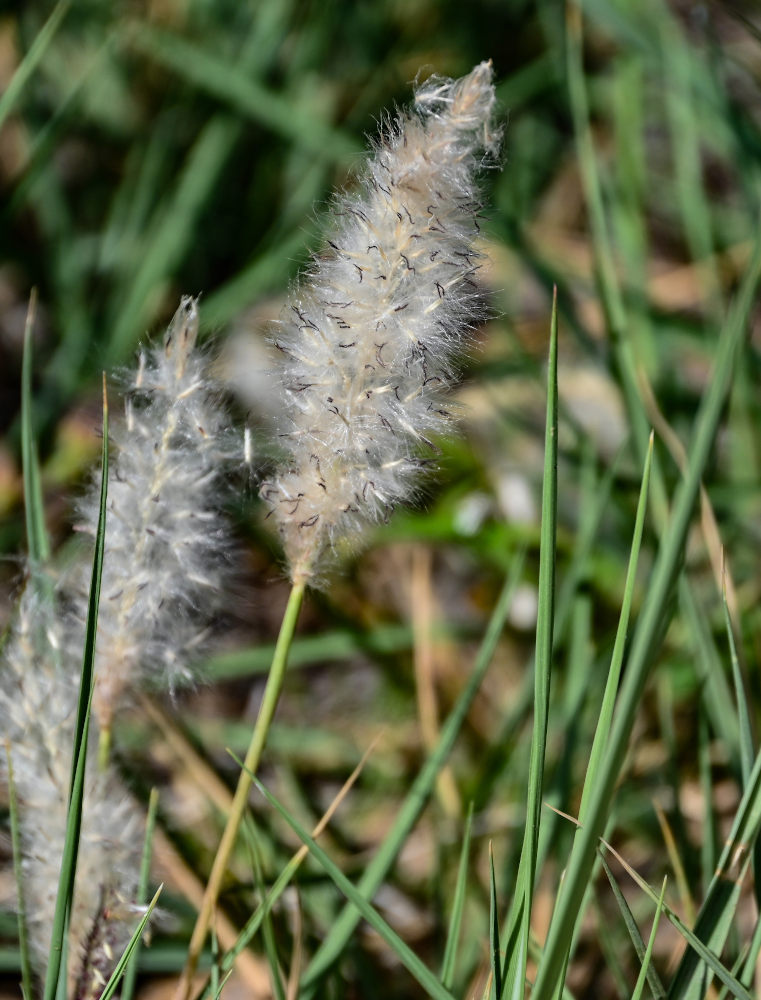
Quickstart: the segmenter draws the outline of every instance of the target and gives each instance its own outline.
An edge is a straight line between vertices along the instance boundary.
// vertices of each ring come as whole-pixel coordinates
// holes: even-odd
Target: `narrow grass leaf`
[[[163,888],[163,883],[157,890],[151,901],[148,905],[147,910],[134,932],[101,995],[99,1000],[111,1000],[137,948],[149,919],[157,903]]]
[[[543,481],[535,661],[534,718],[529,769],[527,811],[524,838],[512,905],[507,926],[504,988],[495,995],[516,1000],[523,997],[530,936],[530,921],[536,870],[549,707],[555,600],[555,573],[557,518],[557,292],[555,288],[551,320]]]
[[[653,435],[651,436],[643,473],[622,603],[610,665],[597,725],[595,731],[579,809],[579,821],[583,826],[591,790],[596,784],[607,749],[626,645],[638,563],[645,521],[652,463],[653,447]]]
[[[640,963],[644,966],[646,947],[627,901],[615,876],[601,851],[600,854],[601,863],[612,890],[631,940]],[[657,1000],[665,1000],[666,992],[655,969],[650,968],[647,974],[647,978],[653,997]]]
[[[751,995],[730,971],[723,964],[717,955],[687,927],[678,915],[669,905],[664,902],[663,911],[677,931],[681,934],[687,943],[696,953],[698,957],[727,988],[731,994],[739,1000],[751,1000]],[[653,902],[657,903],[660,895],[608,844],[603,842],[605,847],[614,855],[641,889]]]
[[[401,848],[423,809],[440,770],[452,749],[469,709],[487,671],[503,628],[515,589],[521,576],[525,553],[521,550],[515,554],[512,570],[504,585],[493,612],[477,655],[475,665],[463,690],[441,729],[438,743],[427,759],[409,791],[389,831],[356,887],[363,899],[370,900],[384,880]],[[342,952],[361,916],[354,906],[346,906],[336,920],[306,969],[301,983],[302,999],[306,1000],[313,995],[319,979]]]
[[[52,927],[50,952],[44,987],[44,1000],[52,1000],[60,990],[66,990],[65,938],[73,895],[84,791],[84,779],[94,677],[95,646],[105,539],[108,471],[108,411],[104,375],[103,384],[103,437],[101,457],[101,482],[99,512],[91,577],[72,760],[72,769],[66,830],[59,882]]]
[[[153,788],[150,793],[147,813],[145,834],[136,899],[137,906],[143,906],[147,900],[153,840],[156,821],[159,796],[157,789]],[[134,995],[140,949],[139,937],[132,950],[131,959],[126,966],[124,974],[124,981],[121,992],[121,1000],[131,1000]]]
[[[381,937],[411,974],[434,1000],[453,1000],[452,995],[386,922],[307,832],[261,783],[253,773],[249,772],[252,781],[270,804],[281,815],[296,834],[309,849],[313,856],[324,869],[347,900]],[[237,763],[243,768],[242,762],[236,759]]]
[[[715,954],[720,953],[730,929],[741,893],[742,885],[749,863],[749,858],[761,828],[761,753],[756,759],[737,811],[730,834],[723,848],[718,865],[695,924],[694,935]],[[704,974],[696,955],[688,950],[683,957],[669,991],[669,1000],[696,1000]]]
[[[271,983],[276,1000],[285,1000],[285,990],[282,979],[277,953],[277,949],[273,925],[270,915],[270,909],[265,909],[263,916],[262,927],[266,959],[269,966]],[[248,813],[244,818],[242,829],[248,848],[250,860],[254,877],[254,883],[257,891],[263,899],[265,893],[259,847],[255,827]]]
[[[468,811],[463,836],[454,895],[443,961],[441,971],[441,981],[446,989],[451,989],[454,979],[458,944],[466,895],[468,868],[473,816],[473,804],[471,800]]]
[[[730,614],[727,600],[726,587],[722,591],[722,601],[726,631],[731,663],[739,727],[739,741],[740,759],[742,770],[743,788],[747,785],[755,755],[754,744],[745,684],[740,666],[735,639],[735,634]]]
[[[494,867],[493,848],[490,841],[489,848],[490,880],[490,916],[489,920],[490,934],[490,948],[492,995],[496,998],[501,997],[502,985],[502,960],[500,951],[498,905],[495,874]]]
[[[62,21],[71,5],[71,0],[59,0],[43,26],[37,34],[31,46],[18,66],[0,98],[0,128],[14,108],[21,93],[47,51]]]
[[[21,442],[27,541],[30,564],[34,567],[38,567],[46,562],[50,555],[50,547],[45,525],[43,501],[34,427],[32,396],[32,372],[33,368],[32,333],[36,314],[37,294],[34,288],[30,295],[24,334],[21,392]]]
[[[100,505],[90,585],[76,723],[66,829],[45,986],[45,997],[55,995],[61,1000],[67,997],[68,929],[73,896],[81,826],[85,774],[91,706],[94,683],[94,667],[98,612],[105,540],[107,487],[108,477],[108,412],[104,375],[103,382],[103,408]]]
[[[631,1000],[641,1000],[646,982],[650,983],[654,998],[662,995],[653,991],[650,974],[652,954],[663,907],[667,881],[664,876],[661,892],[656,909],[647,947],[638,977],[634,992]]]
[[[718,344],[713,372],[697,414],[687,468],[674,500],[672,515],[663,535],[644,605],[633,640],[609,739],[609,751],[604,758],[589,800],[584,827],[577,831],[563,889],[550,930],[542,963],[539,968],[535,988],[538,996],[551,995],[561,974],[594,861],[596,846],[609,816],[616,782],[621,772],[633,725],[651,664],[658,650],[670,616],[671,598],[684,556],[684,548],[703,472],[713,446],[733,372],[738,349],[743,337],[761,271],[761,243],[756,243],[753,256],[731,310]]]
[[[5,743],[9,805],[9,813],[14,874],[17,894],[17,919],[21,973],[21,986],[25,1000],[31,1000],[34,996],[30,953],[27,928],[21,842],[17,796],[13,770],[10,741],[6,738]]]

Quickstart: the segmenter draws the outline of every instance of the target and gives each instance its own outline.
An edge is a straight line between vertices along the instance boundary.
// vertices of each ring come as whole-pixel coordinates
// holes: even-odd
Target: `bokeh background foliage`
[[[656,428],[654,476],[634,599],[637,616],[729,303],[750,262],[758,233],[761,168],[761,18],[755,3],[585,0],[580,9],[549,0],[360,2],[157,0],[152,3],[42,3],[30,0],[0,15],[0,425],[0,502],[4,620],[10,617],[23,533],[18,413],[22,333],[29,289],[39,288],[34,397],[49,525],[57,548],[71,536],[71,499],[97,452],[99,374],[131,361],[138,343],[167,321],[182,293],[201,294],[201,320],[235,385],[234,411],[252,425],[259,455],[268,453],[267,333],[293,276],[315,248],[332,188],[346,185],[382,110],[407,101],[417,73],[463,74],[486,57],[493,59],[506,127],[503,170],[486,175],[484,280],[493,291],[494,315],[463,364],[462,435],[449,443],[419,505],[371,534],[366,551],[308,604],[263,774],[269,786],[310,827],[379,731],[382,738],[325,839],[330,854],[353,881],[367,868],[465,680],[506,570],[518,577],[506,631],[434,794],[375,900],[382,913],[432,969],[440,968],[468,802],[475,804],[464,914],[453,992],[480,996],[489,970],[490,842],[493,846],[497,909],[509,909],[523,832],[531,725],[546,358],[552,285],[557,283],[560,320],[557,596],[545,801],[575,817],[620,609],[642,470],[642,436]],[[686,555],[671,622],[644,693],[607,840],[654,887],[668,874],[667,900],[689,925],[705,893],[738,803],[761,704],[761,409],[758,310],[753,311]],[[204,668],[210,684],[147,718],[143,707],[124,719],[115,743],[135,794],[146,800],[151,784],[161,789],[159,859],[168,878],[168,914],[141,959],[141,989],[179,968],[192,920],[193,881],[207,871],[235,768],[224,747],[242,751],[286,595],[276,547],[250,481],[241,481],[231,508],[244,567],[219,652]],[[613,859],[614,890],[603,874],[594,880],[566,985],[573,996],[630,997],[640,969],[627,911],[646,941],[654,905]],[[269,947],[288,971],[297,940],[311,956],[334,921],[342,901],[319,867],[309,862],[299,876],[299,895],[275,912]],[[320,987],[326,997],[423,995],[381,939],[361,928]],[[573,824],[544,809],[533,930],[542,942],[573,837]],[[287,827],[257,799],[262,878],[273,880],[295,842]],[[223,900],[232,924],[244,923],[259,884],[244,846]],[[741,958],[758,919],[751,882],[742,891],[723,954],[728,968]],[[655,942],[653,966],[667,985],[683,943],[664,919]],[[2,914],[0,960],[12,992],[19,968],[14,919]],[[736,655],[734,674],[722,597],[721,546],[729,569],[727,595]],[[248,992],[267,962],[255,954],[240,981]]]

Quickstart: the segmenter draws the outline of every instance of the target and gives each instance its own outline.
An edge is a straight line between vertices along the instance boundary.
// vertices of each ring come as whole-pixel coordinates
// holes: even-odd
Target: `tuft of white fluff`
[[[204,357],[194,350],[198,329],[197,301],[188,297],[182,299],[161,346],[144,351],[126,386],[126,416],[112,431],[113,457],[110,463],[105,545],[99,617],[93,707],[101,729],[110,729],[112,716],[125,695],[146,682],[171,688],[189,678],[188,664],[196,657],[214,609],[218,606],[229,560],[229,541],[220,512],[225,462],[230,458],[226,423],[215,386],[206,371]],[[71,643],[79,650],[87,609],[89,566],[84,560],[69,587],[73,593]],[[94,534],[98,519],[99,483],[95,484],[80,506],[81,530]]]
[[[78,674],[61,666],[62,629],[51,598],[53,581],[48,588],[27,587],[20,600],[16,618],[3,650],[3,668],[0,689],[0,727],[9,744],[19,805],[24,899],[32,958],[37,975],[44,976],[49,952],[61,860],[64,847],[78,692]],[[79,852],[69,932],[69,995],[83,998],[99,995],[139,920],[134,905],[142,841],[142,821],[114,771],[97,771],[94,746],[87,761]],[[7,780],[5,751],[0,754],[0,774]]]
[[[485,314],[485,298],[474,280],[480,255],[475,246],[479,205],[476,176],[485,156],[496,152],[499,136],[493,125],[495,102],[491,63],[484,62],[460,80],[430,79],[416,91],[414,109],[388,120],[359,178],[358,191],[338,197],[333,208],[335,223],[325,247],[293,294],[275,339],[283,359],[281,369],[283,465],[261,489],[277,521],[293,581],[313,579],[335,541],[355,535],[366,523],[386,518],[395,505],[412,496],[424,465],[435,448],[433,440],[449,423],[446,395],[454,380],[454,359]]]

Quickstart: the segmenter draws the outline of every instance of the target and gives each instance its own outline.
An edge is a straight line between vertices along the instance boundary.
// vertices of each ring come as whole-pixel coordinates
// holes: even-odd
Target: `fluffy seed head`
[[[126,419],[112,430],[113,452],[109,475],[107,524],[98,632],[94,708],[101,726],[109,729],[112,715],[123,696],[146,680],[170,688],[188,676],[188,663],[196,656],[212,611],[218,604],[229,551],[223,521],[219,513],[223,470],[229,455],[225,421],[201,355],[194,348],[198,327],[197,301],[185,297],[171,323],[162,345],[143,352],[137,369],[126,384]],[[80,649],[87,606],[89,563],[83,559],[80,571],[74,574],[70,643]],[[98,483],[79,507],[83,531],[94,533],[98,515]]]
[[[65,834],[78,690],[77,665],[62,663],[62,630],[52,602],[52,585],[36,592],[30,585],[21,597],[16,620],[4,647],[0,692],[0,728],[9,743],[19,807],[22,850],[23,889],[32,957],[37,972],[42,978],[47,964]],[[127,943],[138,919],[134,908],[143,826],[116,773],[97,771],[94,748],[87,762],[78,863],[69,929],[70,965],[70,993],[79,997],[97,996]],[[7,780],[5,748],[0,753],[0,774]]]
[[[278,330],[276,344],[281,353],[283,467],[261,488],[278,524],[293,580],[314,578],[333,542],[355,535],[366,523],[385,518],[397,503],[412,496],[423,467],[435,452],[434,438],[450,420],[445,397],[454,379],[453,362],[473,329],[485,316],[484,298],[474,279],[480,255],[473,245],[478,232],[476,175],[485,153],[495,153],[499,137],[493,126],[495,97],[490,63],[483,63],[459,81],[434,78],[417,90],[414,110],[389,120],[360,176],[357,192],[337,198],[333,210],[335,222],[324,249],[294,293]]]

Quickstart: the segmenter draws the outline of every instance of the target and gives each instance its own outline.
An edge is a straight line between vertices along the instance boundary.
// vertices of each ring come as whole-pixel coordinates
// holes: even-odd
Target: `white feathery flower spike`
[[[61,629],[51,601],[52,585],[43,596],[30,584],[22,595],[14,625],[3,650],[3,673],[0,688],[0,727],[8,741],[19,805],[24,899],[32,960],[39,978],[44,976],[49,953],[62,855],[64,848],[78,691],[75,673],[61,665]],[[93,745],[86,770],[79,853],[69,929],[69,995],[84,998],[100,995],[138,920],[135,903],[142,838],[142,821],[114,770],[98,770]],[[5,752],[0,753],[0,771],[7,780]]]
[[[113,452],[109,475],[109,494],[97,646],[93,707],[101,729],[110,730],[112,716],[123,697],[146,681],[170,688],[189,677],[188,661],[196,657],[212,612],[219,603],[230,550],[220,513],[223,471],[228,458],[226,424],[202,356],[194,350],[198,327],[197,302],[184,297],[168,329],[163,345],[144,351],[127,387],[126,420],[112,430]],[[86,616],[89,574],[85,560],[69,587],[74,594],[69,642],[81,648],[81,628]],[[79,507],[83,529],[94,534],[98,518],[98,483]]]
[[[422,455],[436,451],[431,439],[447,425],[446,395],[454,380],[453,361],[485,313],[484,297],[474,280],[480,255],[475,248],[479,204],[476,175],[485,155],[495,154],[500,136],[493,123],[495,100],[491,64],[485,61],[460,80],[430,79],[415,92],[415,108],[386,122],[373,154],[362,171],[357,192],[337,198],[333,212],[337,221],[321,253],[293,294],[275,341],[284,358],[281,371],[283,465],[261,489],[278,523],[293,582],[313,579],[323,568],[329,549],[340,539],[353,536],[369,522],[385,518],[398,502],[411,498],[426,460]]]

